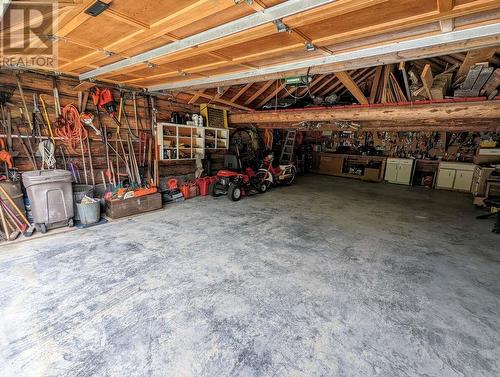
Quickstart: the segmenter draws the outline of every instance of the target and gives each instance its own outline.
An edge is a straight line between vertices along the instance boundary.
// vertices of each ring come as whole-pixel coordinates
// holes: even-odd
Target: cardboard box
[[[160,209],[162,208],[162,198],[160,193],[153,194],[134,198],[136,197],[123,200],[116,200],[106,201],[106,215],[113,219],[125,217]]]
[[[473,205],[483,207],[485,207],[484,199],[485,201],[486,197],[485,197],[474,197],[473,201]]]
[[[380,169],[370,168],[365,168],[364,170],[364,174],[362,178],[364,180],[374,182],[379,182],[380,180],[379,175],[380,177]]]

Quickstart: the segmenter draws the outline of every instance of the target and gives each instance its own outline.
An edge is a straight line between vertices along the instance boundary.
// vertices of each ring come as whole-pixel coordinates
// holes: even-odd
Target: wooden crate
[[[160,209],[162,208],[162,199],[160,193],[153,194],[135,198],[131,198],[123,200],[116,200],[106,201],[106,215],[113,219],[125,217]]]

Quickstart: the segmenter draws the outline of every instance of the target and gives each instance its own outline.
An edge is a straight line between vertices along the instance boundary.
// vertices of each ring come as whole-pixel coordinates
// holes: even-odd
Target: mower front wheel
[[[228,197],[233,201],[238,201],[241,199],[242,193],[241,187],[239,185],[231,184],[228,190]]]

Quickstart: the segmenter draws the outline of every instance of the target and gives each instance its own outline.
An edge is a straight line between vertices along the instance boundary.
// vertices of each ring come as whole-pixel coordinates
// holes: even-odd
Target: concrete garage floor
[[[225,198],[197,198],[160,211],[94,228],[48,237],[0,249],[0,373],[1,377],[60,376],[379,376],[500,376],[500,236],[489,233],[494,222],[474,220],[477,213],[467,195],[320,176],[301,177],[297,184],[233,203]]]

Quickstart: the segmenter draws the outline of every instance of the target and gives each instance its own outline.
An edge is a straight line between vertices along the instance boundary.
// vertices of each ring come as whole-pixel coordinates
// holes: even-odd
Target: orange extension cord
[[[56,136],[60,137],[63,143],[66,144],[69,154],[78,154],[77,147],[80,143],[81,140],[86,140],[88,135],[86,128],[83,125],[80,120],[80,115],[77,109],[73,104],[68,104],[62,110],[61,117],[57,122],[57,126],[55,132]]]

